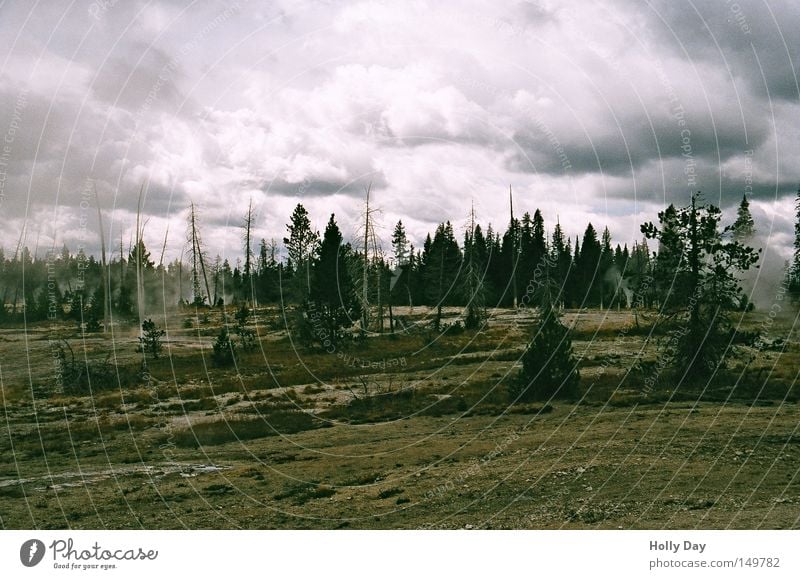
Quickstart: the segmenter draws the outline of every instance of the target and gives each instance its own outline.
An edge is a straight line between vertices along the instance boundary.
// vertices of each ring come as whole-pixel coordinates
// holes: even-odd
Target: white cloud
[[[784,79],[794,74],[784,48],[766,37],[783,32],[792,55],[798,51],[794,30],[779,30],[758,3],[741,2],[753,29],[760,32],[752,47],[725,20],[726,10],[703,8],[703,18],[662,3],[515,2],[502,6],[483,0],[461,2],[280,2],[263,5],[214,2],[187,11],[167,2],[113,4],[96,23],[83,11],[70,12],[59,26],[60,12],[43,7],[0,70],[5,86],[20,87],[24,79],[32,89],[24,133],[17,139],[0,216],[0,242],[7,248],[16,242],[29,187],[34,214],[63,203],[66,221],[87,178],[94,177],[104,198],[116,197],[119,231],[128,228],[140,183],[151,183],[146,206],[155,229],[180,223],[189,199],[199,204],[208,217],[206,238],[235,254],[239,235],[224,228],[225,222],[237,223],[250,197],[260,205],[258,236],[282,238],[290,212],[298,200],[306,204],[320,229],[333,211],[346,231],[355,232],[363,186],[373,181],[376,202],[382,205],[387,238],[392,224],[401,217],[418,243],[441,219],[464,220],[473,199],[483,223],[506,224],[507,186],[513,183],[521,212],[541,207],[550,230],[557,216],[573,237],[591,220],[600,229],[608,223],[616,242],[639,239],[638,222],[653,218],[661,203],[684,199],[693,187],[727,207],[737,201],[748,178],[764,219],[772,207],[782,207],[800,176],[797,97]],[[8,126],[16,90],[0,93],[0,133]],[[696,183],[687,180],[682,133],[689,128]],[[13,10],[0,26],[1,39],[15,39],[20,16]],[[785,245],[791,222],[776,219],[774,241]],[[796,5],[776,6],[785,22],[800,22]],[[74,236],[75,224],[58,222],[63,237]],[[683,106],[683,126],[675,107]]]

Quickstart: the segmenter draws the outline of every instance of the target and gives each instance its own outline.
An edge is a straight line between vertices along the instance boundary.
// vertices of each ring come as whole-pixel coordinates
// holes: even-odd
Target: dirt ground
[[[381,335],[331,352],[294,345],[270,308],[257,313],[258,349],[238,356],[236,367],[215,368],[209,351],[222,322],[217,311],[203,317],[184,312],[161,322],[168,331],[165,351],[142,376],[135,327],[115,327],[112,334],[81,334],[68,325],[0,329],[0,380],[4,416],[0,422],[0,528],[130,528],[160,529],[283,528],[438,528],[547,529],[570,528],[781,529],[800,528],[800,411],[796,384],[800,353],[792,319],[771,325],[760,346],[741,344],[724,375],[698,389],[660,380],[656,388],[644,388],[631,370],[658,360],[658,342],[646,314],[636,317],[630,312],[566,312],[565,321],[574,326],[574,352],[580,360],[581,394],[577,399],[513,404],[507,389],[517,374],[533,314],[496,310],[482,332],[436,332],[421,328],[431,312],[398,308],[411,330],[396,336]],[[81,390],[66,386],[56,356],[63,337],[80,365],[115,371]],[[748,332],[760,327],[762,314],[747,314],[739,328]],[[460,313],[447,310],[451,322]]]

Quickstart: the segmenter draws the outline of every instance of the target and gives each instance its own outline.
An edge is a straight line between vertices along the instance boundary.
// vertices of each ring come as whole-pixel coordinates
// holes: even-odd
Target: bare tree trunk
[[[370,215],[369,202],[371,183],[366,192],[365,227],[363,248],[364,254],[362,300],[362,332],[366,332],[368,327],[369,317],[368,274],[369,276],[369,250],[368,246],[370,225]]]
[[[144,184],[142,184],[139,195],[139,199],[137,207],[136,230],[136,243],[135,248],[137,291],[137,304],[139,323],[139,334],[140,344],[143,344],[144,334],[143,327],[144,305],[143,286],[141,266],[141,241],[143,232],[140,227],[142,196],[144,189]],[[147,372],[147,365],[145,348],[142,347],[142,368],[143,372]]]
[[[513,296],[513,306],[515,310],[518,305],[518,295],[516,275],[516,271],[518,258],[517,247],[517,234],[514,222],[512,189],[510,184],[509,189],[510,213],[510,226],[512,238],[512,274]]]
[[[199,236],[194,205],[190,203],[190,211],[191,243],[192,243],[193,287],[194,298],[197,302],[197,292],[199,289],[199,284],[197,264],[199,263],[203,278],[207,299],[211,302],[212,296],[210,289],[201,246],[201,241]],[[212,307],[217,304],[208,304]]]
[[[106,252],[104,229],[101,210],[97,190],[95,185],[94,189],[96,201],[101,244],[101,281],[103,289],[103,296],[104,302],[103,306],[104,312],[104,317],[103,332],[107,333],[110,314],[110,290],[109,277],[107,269]]]
[[[248,209],[244,224],[245,230],[245,247],[244,282],[250,295],[244,299],[246,304],[249,298],[252,302],[254,298],[254,289],[252,280],[251,243],[252,209],[252,197],[249,202]]]
[[[137,207],[136,232],[135,254],[136,264],[137,296],[137,309],[138,307],[140,337],[143,337],[141,325],[142,325],[144,313],[144,292],[142,272],[141,253],[143,231],[140,227],[142,197],[144,189],[144,184],[142,184],[139,195],[139,199]]]
[[[394,324],[392,306],[392,294],[391,290],[390,290],[388,298],[388,309],[390,328],[390,333],[394,334]]]

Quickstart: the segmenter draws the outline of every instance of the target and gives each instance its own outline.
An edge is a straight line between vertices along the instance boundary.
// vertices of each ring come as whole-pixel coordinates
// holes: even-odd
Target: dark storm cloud
[[[663,48],[682,58],[709,62],[746,81],[752,90],[765,98],[795,100],[799,98],[797,65],[800,60],[800,40],[796,32],[800,27],[800,11],[794,0],[721,0],[717,2],[701,2],[656,0],[643,12],[648,15],[652,29]]]
[[[506,223],[507,184],[512,183],[527,211],[541,205],[550,223],[556,214],[567,229],[612,222],[624,240],[638,237],[635,221],[644,204],[655,211],[664,201],[682,202],[691,190],[702,190],[709,200],[731,207],[745,193],[765,203],[791,195],[800,176],[800,110],[793,63],[798,61],[800,10],[793,2],[602,2],[513,2],[500,6],[481,0],[442,3],[275,1],[269,2],[179,2],[79,2],[70,6],[38,5],[18,36],[30,7],[19,1],[5,4],[0,37],[10,48],[0,74],[0,136],[9,128],[21,89],[28,97],[7,163],[0,214],[3,246],[15,243],[24,217],[62,210],[56,237],[75,238],[72,216],[91,178],[116,231],[130,232],[142,182],[149,188],[143,209],[153,225],[152,244],[167,226],[182,231],[189,201],[203,208],[206,239],[238,246],[238,234],[223,231],[239,218],[251,196],[265,207],[258,224],[260,236],[282,238],[289,213],[299,198],[319,220],[335,210],[344,230],[356,231],[363,186],[370,180],[389,221],[407,217],[412,238],[420,241],[437,219],[455,219],[474,200],[483,222]]]

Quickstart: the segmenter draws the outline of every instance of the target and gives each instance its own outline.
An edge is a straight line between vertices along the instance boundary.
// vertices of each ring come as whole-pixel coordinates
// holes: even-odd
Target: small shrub
[[[272,498],[279,500],[291,499],[294,504],[300,506],[313,499],[324,498],[332,496],[336,493],[335,489],[327,486],[310,483],[300,483],[288,487],[285,491],[277,494]]]
[[[235,360],[235,343],[231,340],[226,327],[223,327],[212,347],[212,360],[214,365],[220,367],[229,366],[233,364]]]
[[[257,345],[256,333],[246,326],[252,314],[244,303],[235,315],[236,322],[235,331],[239,339],[239,344],[243,351],[251,351],[255,349]]]
[[[541,299],[539,318],[533,329],[534,335],[523,356],[523,369],[518,378],[509,388],[513,401],[527,402],[534,400],[546,400],[552,398],[571,398],[577,395],[580,378],[576,359],[573,353],[571,331],[560,321],[560,312],[553,304],[551,296],[546,290]]]
[[[458,335],[463,333],[465,329],[461,322],[457,320],[453,323],[449,325],[445,326],[443,333],[447,335]]]
[[[139,337],[139,341],[141,350],[152,355],[154,358],[158,358],[163,347],[161,343],[161,338],[165,335],[165,331],[160,329],[151,319],[149,319],[142,322],[142,329],[143,335]]]

